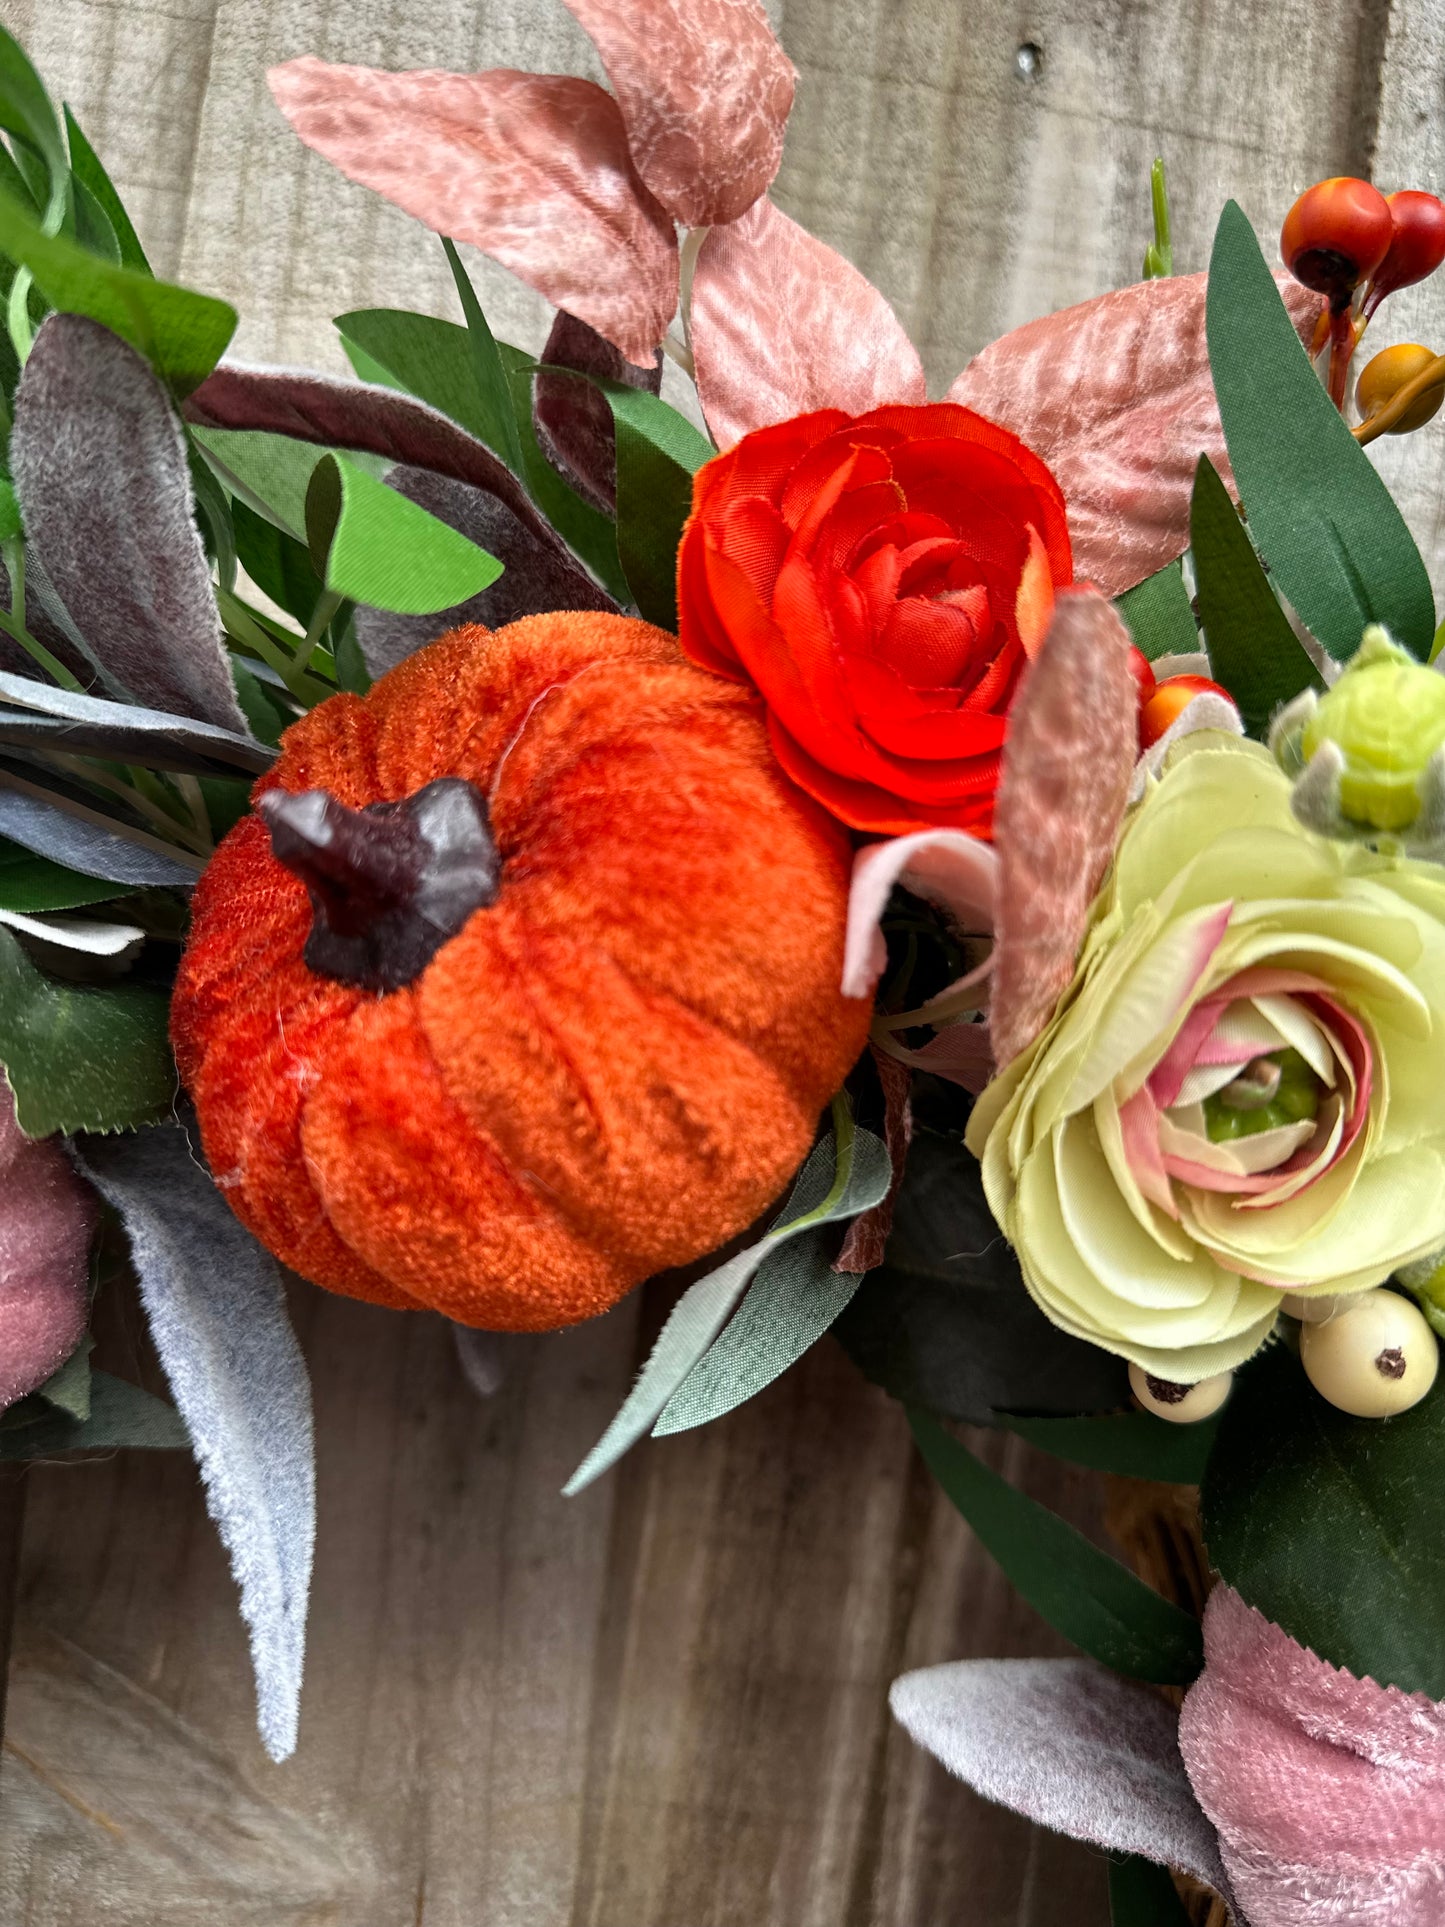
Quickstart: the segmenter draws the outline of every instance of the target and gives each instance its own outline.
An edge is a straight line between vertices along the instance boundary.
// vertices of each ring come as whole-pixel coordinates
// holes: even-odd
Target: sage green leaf
[[[495,339],[465,269],[450,238],[441,239],[450,266],[465,319],[474,376],[476,434],[520,477],[523,467],[522,450],[511,400],[509,382]]]
[[[842,1236],[834,1226],[821,1226],[770,1252],[762,1261],[740,1305],[718,1337],[671,1396],[652,1430],[656,1437],[698,1427],[728,1413],[773,1382],[822,1337],[862,1283],[862,1274],[833,1271]],[[892,1180],[892,1164],[884,1141],[860,1126],[855,1133],[849,1204],[867,1210],[884,1199]]]
[[[1058,1632],[1092,1657],[1126,1675],[1161,1684],[1186,1684],[1196,1676],[1203,1663],[1202,1634],[1195,1618],[1161,1596],[1051,1512],[1016,1489],[980,1461],[932,1415],[910,1407],[909,1420],[921,1452],[945,1492],[1018,1591]]]
[[[130,893],[131,885],[80,874],[0,837],[0,909],[28,915],[69,910],[114,900]]]
[[[14,202],[0,196],[0,253],[31,272],[37,286],[56,310],[87,315],[127,341],[144,356],[176,397],[184,397],[211,372],[235,332],[237,313],[226,303],[96,258],[71,241],[49,235]]]
[[[1135,646],[1152,663],[1165,656],[1193,654],[1200,649],[1200,639],[1179,563],[1176,559],[1117,598],[1116,605],[1130,631]]]
[[[51,1458],[68,1453],[119,1449],[189,1449],[189,1435],[179,1413],[167,1402],[126,1381],[99,1370],[92,1375],[89,1415],[81,1421],[27,1400],[24,1414],[15,1406],[5,1418],[18,1417],[22,1421],[0,1428],[0,1460],[9,1462]]]
[[[28,1136],[43,1137],[57,1131],[114,1132],[153,1122],[169,1113],[178,1088],[167,1036],[168,1006],[164,992],[146,985],[123,983],[98,987],[51,980],[38,972],[10,931],[0,928],[0,1057],[15,1095],[17,1120]]]
[[[1208,457],[1200,456],[1191,504],[1191,546],[1196,574],[1198,606],[1212,675],[1232,696],[1249,734],[1262,740],[1274,711],[1308,687],[1323,691],[1324,683],[1284,613],[1225,486]]]
[[[1110,1855],[1109,1888],[1112,1927],[1190,1927],[1190,1919],[1167,1868],[1141,1855]]]
[[[105,169],[67,104],[64,111],[72,175],[75,181],[88,190],[105,214],[119,247],[121,264],[127,268],[149,276],[152,272],[147,257],[122,202]]]
[[[999,1414],[999,1423],[1040,1449],[1066,1461],[1116,1475],[1161,1482],[1200,1485],[1220,1422],[1220,1414],[1196,1424],[1172,1424],[1145,1411],[1073,1417],[1044,1417],[1007,1413]]]
[[[1328,1403],[1313,1389],[1293,1351],[1281,1344],[1269,1347],[1238,1374],[1203,1486],[1204,1531],[1212,1563],[1245,1600],[1324,1660],[1379,1683],[1445,1700],[1445,1374],[1415,1408],[1386,1420],[1354,1418]]]
[[[35,1391],[34,1396],[72,1420],[83,1421],[90,1415],[92,1384],[90,1355],[94,1347],[94,1340],[87,1333],[69,1358]]]
[[[50,177],[52,200],[58,203],[70,167],[59,122],[43,83],[16,39],[0,26],[0,127],[29,143],[43,159]]]
[[[1335,408],[1311,366],[1243,211],[1231,200],[1220,217],[1211,258],[1206,313],[1210,362],[1231,464],[1253,537],[1283,595],[1332,656],[1343,661],[1356,652],[1366,625],[1381,622],[1396,640],[1424,659],[1436,627],[1433,599],[1426,567],[1387,487]]]
[[[324,574],[326,588],[355,601],[403,614],[425,614],[452,607],[492,584],[501,574],[501,563],[445,524],[344,457],[327,454],[316,465],[306,500],[306,527],[313,565]]]

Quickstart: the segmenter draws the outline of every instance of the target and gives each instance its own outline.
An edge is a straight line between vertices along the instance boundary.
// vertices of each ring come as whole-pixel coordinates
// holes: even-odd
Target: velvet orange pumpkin
[[[866,1037],[870,1005],[839,993],[849,865],[846,836],[780,774],[752,695],[681,660],[674,638],[636,619],[577,612],[526,618],[497,632],[460,628],[404,662],[363,698],[340,694],[291,727],[250,815],[226,837],[201,882],[173,1006],[173,1041],[215,1178],[240,1218],[288,1265],[323,1286],[384,1304],[431,1306],[460,1321],[513,1330],[551,1328],[601,1312],[648,1274],[704,1256],[747,1226],[781,1193]]]

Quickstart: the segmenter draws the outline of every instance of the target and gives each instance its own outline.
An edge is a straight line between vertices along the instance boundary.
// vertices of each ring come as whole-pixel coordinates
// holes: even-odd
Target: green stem
[[[312,656],[317,646],[321,642],[330,623],[345,599],[343,595],[328,589],[323,589],[318,598],[305,634],[296,651],[294,661],[304,670],[310,666]]]
[[[1146,249],[1143,274],[1145,279],[1160,278],[1172,275],[1174,270],[1170,214],[1163,158],[1156,158],[1151,169],[1151,197],[1154,239]]]
[[[0,550],[12,588],[12,608],[8,613],[0,609],[0,628],[24,649],[56,684],[71,691],[81,691],[82,684],[26,627],[24,546],[22,540],[17,537],[0,543]]]
[[[277,644],[254,618],[244,604],[223,588],[218,588],[217,600],[227,631],[236,642],[252,652],[279,674],[290,693],[305,707],[312,707],[334,692],[305,673],[304,666]]]

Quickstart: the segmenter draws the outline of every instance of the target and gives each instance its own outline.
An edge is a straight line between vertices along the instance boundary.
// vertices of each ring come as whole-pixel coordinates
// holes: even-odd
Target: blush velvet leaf
[[[691,291],[690,334],[700,400],[713,438],[725,449],[754,429],[826,407],[857,415],[887,403],[924,403],[927,389],[919,356],[885,297],[841,255],[813,237],[764,196],[739,220],[709,232],[698,255]]]
[[[796,76],[757,0],[566,0],[566,4],[595,44],[616,95],[636,172],[662,206],[687,227],[713,226],[734,221],[756,201],[777,174]]]
[[[648,366],[678,304],[678,256],[672,221],[636,175],[617,103],[593,81],[500,69],[468,76],[428,70],[400,73],[327,63],[307,56],[271,70],[268,80],[277,103],[303,141],[360,184],[376,190],[439,233],[478,246],[557,306],[586,320],[638,365]]]
[[[1028,323],[984,348],[953,383],[946,398],[977,410],[1017,433],[1052,468],[1066,496],[1077,572],[1112,597],[1130,588],[1180,554],[1188,544],[1190,502],[1198,458],[1204,452],[1228,482],[1231,478],[1210,370],[1205,330],[1206,274],[1144,281]],[[1321,299],[1291,279],[1280,277],[1280,291],[1302,338],[1312,333]]]

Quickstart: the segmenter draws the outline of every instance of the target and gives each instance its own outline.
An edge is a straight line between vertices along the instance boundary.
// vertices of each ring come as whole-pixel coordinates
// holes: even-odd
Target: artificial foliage
[[[838,1342],[911,1427],[926,1466],[1022,1595],[1079,1651],[1073,1659],[945,1662],[896,1681],[892,1709],[914,1739],[986,1796],[1107,1850],[1116,1923],[1183,1919],[1172,1871],[1207,1886],[1242,1927],[1433,1927],[1445,1908],[1445,1393],[1436,1377],[1445,1312],[1445,720],[1428,568],[1366,449],[1380,434],[1432,431],[1445,364],[1426,344],[1388,343],[1350,384],[1359,343],[1445,256],[1445,205],[1424,191],[1324,180],[1285,210],[1277,269],[1232,201],[1211,237],[1174,233],[1159,164],[1141,281],[1005,334],[930,401],[919,356],[882,294],[772,202],[794,79],[757,0],[570,0],[609,78],[379,71],[301,57],[269,76],[278,109],[320,157],[435,230],[456,286],[451,314],[364,309],[335,318],[350,378],[230,361],[231,307],[157,279],[102,160],[8,35],[0,46],[0,1458],[190,1445],[237,1578],[269,1752],[305,1745],[302,1686],[315,1511],[313,1413],[282,1277],[501,1333],[598,1317],[644,1280],[670,1307],[627,1400],[565,1487],[575,1494],[652,1436],[722,1421],[820,1342]],[[1197,1587],[1114,1556],[988,1468],[960,1424],[1014,1435],[1151,1505],[1196,1506]],[[175,1403],[91,1366],[93,1304],[118,1290],[123,1251]],[[494,337],[457,242],[489,252],[558,310],[541,350]]]

